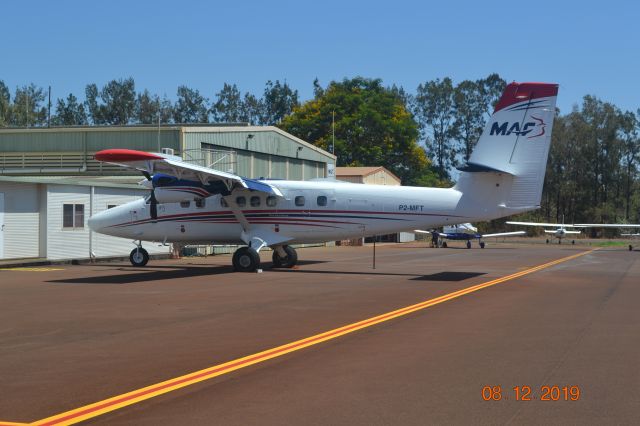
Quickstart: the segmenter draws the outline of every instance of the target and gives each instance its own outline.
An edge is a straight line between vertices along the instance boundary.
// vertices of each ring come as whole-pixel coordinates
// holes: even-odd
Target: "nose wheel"
[[[145,249],[141,247],[137,247],[131,251],[129,258],[132,265],[138,267],[143,267],[148,263],[149,259],[149,254]]]

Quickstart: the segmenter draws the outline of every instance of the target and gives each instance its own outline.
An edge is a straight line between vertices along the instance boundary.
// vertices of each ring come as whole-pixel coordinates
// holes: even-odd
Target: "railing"
[[[217,150],[202,148],[192,149],[183,151],[183,160],[186,162],[217,170],[231,173],[235,173],[237,169],[237,154],[235,151]]]
[[[54,172],[81,172],[86,170],[87,166],[87,159],[84,154],[72,153],[6,153],[0,153],[0,173],[23,173],[27,174],[31,173]]]

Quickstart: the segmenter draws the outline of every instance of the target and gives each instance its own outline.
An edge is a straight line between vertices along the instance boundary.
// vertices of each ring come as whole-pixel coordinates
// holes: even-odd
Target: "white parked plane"
[[[553,237],[558,238],[558,242],[560,245],[563,238],[567,237],[567,235],[580,234],[582,231],[577,231],[566,229],[569,228],[575,228],[579,226],[575,225],[572,225],[553,223],[522,222],[512,221],[507,221],[506,224],[526,226],[547,227],[554,227],[557,229],[550,230],[546,229],[543,231],[547,234],[553,234]],[[547,243],[549,243],[549,239],[547,239]]]
[[[576,224],[575,227],[586,228],[605,228],[628,229],[640,229],[640,224]],[[630,239],[634,240],[640,238],[640,233],[632,233],[621,233],[620,236],[632,238]],[[633,244],[629,244],[628,247],[629,251],[633,251]]]
[[[471,248],[471,240],[477,239],[481,249],[485,248],[485,242],[481,239],[492,237],[507,237],[525,235],[526,231],[520,231],[486,234],[481,234],[477,232],[477,228],[470,223],[464,223],[451,226],[444,226],[442,232],[435,231],[415,230],[416,233],[429,234],[433,235],[435,232],[439,240],[445,239],[450,240],[466,241],[467,250]],[[443,240],[440,247],[447,248],[447,243]]]
[[[273,248],[273,264],[277,267],[291,267],[297,263],[297,254],[290,244],[322,242],[432,228],[453,223],[489,220],[535,209],[539,207],[553,124],[558,85],[543,83],[511,83],[506,87],[467,164],[463,167],[457,184],[451,188],[396,187],[317,181],[256,180],[189,164],[176,157],[130,150],[110,149],[96,153],[97,160],[134,168],[143,173],[152,189],[148,197],[96,214],[89,219],[90,229],[104,234],[135,239],[138,245],[130,254],[131,264],[142,266],[148,262],[148,254],[142,247],[141,241],[245,244],[233,254],[233,265],[236,271],[255,271],[260,265],[259,251],[265,247]]]

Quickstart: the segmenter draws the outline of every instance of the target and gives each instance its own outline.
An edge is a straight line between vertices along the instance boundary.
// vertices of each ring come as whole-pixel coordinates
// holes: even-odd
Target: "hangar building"
[[[65,259],[86,259],[93,255],[100,257],[128,255],[133,246],[129,240],[95,234],[88,229],[87,220],[93,214],[116,205],[122,204],[145,195],[147,191],[136,184],[142,179],[138,172],[94,161],[93,157],[96,151],[111,148],[124,148],[154,152],[162,150],[180,156],[186,161],[252,178],[275,178],[303,180],[333,176],[335,168],[335,156],[275,127],[231,125],[168,125],[159,127],[150,126],[72,127],[16,129],[12,128],[0,129],[0,259],[22,258]],[[148,243],[144,246],[152,253],[169,253],[168,247],[153,247]]]

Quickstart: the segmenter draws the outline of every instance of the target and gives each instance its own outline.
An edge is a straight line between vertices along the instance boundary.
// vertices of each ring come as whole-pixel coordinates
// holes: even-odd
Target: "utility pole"
[[[332,147],[331,152],[334,156],[335,154],[335,111],[336,110],[332,111]]]
[[[161,151],[160,133],[161,119],[161,104],[159,98],[158,100],[158,125],[157,144],[157,152],[160,153]]]
[[[51,120],[51,87],[49,84],[48,91],[48,122],[47,127],[50,128]]]

